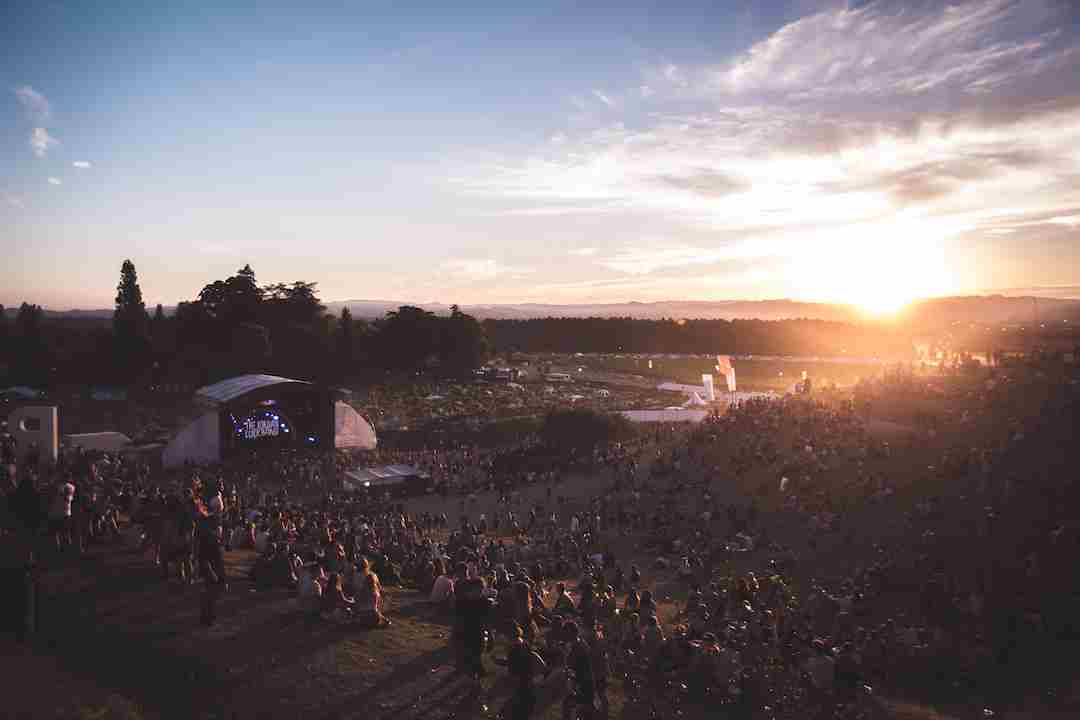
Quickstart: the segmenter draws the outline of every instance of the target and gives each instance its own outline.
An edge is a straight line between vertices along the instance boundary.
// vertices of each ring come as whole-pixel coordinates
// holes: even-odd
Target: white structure
[[[622,415],[633,422],[645,423],[652,422],[688,422],[699,423],[709,416],[709,410],[680,409],[674,410],[646,410],[622,411]]]
[[[165,468],[177,467],[186,463],[199,464],[211,464],[220,461],[220,439],[219,414],[215,411],[209,411],[187,426],[168,443],[162,453],[162,463]]]
[[[352,407],[344,402],[338,400],[335,404],[335,448],[342,448],[370,450],[376,449],[377,444],[376,434],[372,425]]]
[[[713,380],[713,376],[710,374],[703,374],[702,379],[705,392],[703,398],[709,402],[713,402],[716,400]]]
[[[689,400],[685,403],[683,405],[684,408],[695,407],[701,407],[706,406],[709,404],[696,393],[693,393]]]
[[[118,452],[131,446],[132,442],[130,438],[123,433],[107,431],[93,433],[71,434],[63,436],[64,445],[70,447],[77,447],[87,450],[94,450],[106,452]]]
[[[59,442],[58,410],[56,406],[24,406],[15,409],[8,415],[8,432],[14,437],[18,461],[22,461],[35,446],[39,454],[39,461],[53,463],[58,460]]]

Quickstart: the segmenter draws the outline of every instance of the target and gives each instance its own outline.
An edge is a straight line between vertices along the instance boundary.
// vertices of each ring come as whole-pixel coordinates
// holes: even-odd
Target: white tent
[[[107,452],[117,452],[130,446],[132,442],[128,436],[118,432],[99,432],[95,433],[70,434],[63,437],[64,444],[70,447],[79,447],[85,450],[95,450]]]
[[[344,402],[338,400],[335,404],[335,448],[349,448],[369,450],[375,449],[377,442],[376,434],[372,425],[352,407]]]
[[[658,391],[679,392],[688,395],[695,393],[702,394],[707,392],[706,388],[702,385],[693,385],[670,382],[666,382],[656,385]]]
[[[401,464],[369,467],[349,470],[344,473],[343,486],[346,491],[354,491],[364,488],[384,488],[404,485],[411,481],[427,481],[429,476],[414,466]]]
[[[219,462],[220,455],[219,417],[217,411],[209,411],[188,425],[170,441],[163,451],[162,458],[163,466],[167,468],[176,467],[188,462],[196,464],[207,464]]]
[[[705,410],[680,409],[676,410],[646,410],[624,411],[620,414],[634,422],[701,422],[709,415],[709,411]]]
[[[707,406],[708,403],[700,397],[699,393],[693,392],[689,400],[683,404],[683,407],[696,407]]]

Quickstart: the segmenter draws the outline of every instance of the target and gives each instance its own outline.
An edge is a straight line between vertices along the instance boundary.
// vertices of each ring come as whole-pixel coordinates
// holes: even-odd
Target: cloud
[[[58,144],[58,141],[48,133],[47,129],[40,127],[33,128],[30,138],[29,143],[35,155],[39,157],[44,157],[49,149]]]
[[[724,261],[744,260],[768,256],[778,250],[777,246],[763,242],[743,242],[712,248],[695,247],[684,245],[666,245],[659,242],[656,246],[626,249],[616,253],[599,263],[604,266],[619,272],[632,275],[645,275],[660,270],[698,265],[706,265]]]
[[[687,87],[689,83],[683,70],[674,64],[668,64],[663,67],[662,71],[663,75],[670,83],[679,87]]]
[[[707,168],[703,168],[696,172],[692,171],[684,175],[658,175],[655,180],[664,185],[687,191],[707,197],[719,197],[749,189],[747,182],[727,176],[720,172]]]
[[[34,90],[31,86],[26,85],[15,88],[15,95],[27,114],[33,122],[43,124],[49,121],[52,113],[50,104],[47,98],[40,93]]]
[[[48,183],[54,185],[58,186],[62,184],[62,182],[59,178],[53,177],[49,177],[48,179]]]
[[[18,196],[6,192],[0,194],[3,198],[4,202],[10,206],[19,209],[24,209],[26,206],[25,202]]]
[[[969,0],[965,2],[913,6],[909,3],[880,1],[857,8],[838,7],[791,22],[715,72],[715,87],[729,93],[770,95],[798,101],[925,94],[935,92],[981,96],[1052,69],[1066,70],[1077,54],[1060,32],[1051,2],[1004,0]]]
[[[570,255],[580,257],[590,257],[596,255],[598,251],[596,248],[590,247],[586,247],[582,248],[577,248],[570,251]]]
[[[88,161],[74,161],[72,164],[74,167],[82,169],[88,169],[92,167],[92,164]]]
[[[601,102],[609,108],[614,107],[615,103],[609,96],[602,92],[598,90],[593,90],[593,95]]]
[[[898,271],[910,267],[911,283],[926,295],[948,283],[939,273],[918,270],[938,261],[949,272],[968,273],[939,259],[942,249],[958,247],[957,236],[1018,245],[1039,234],[1075,231],[1080,205],[1080,53],[1075,34],[1055,31],[1064,24],[1060,3],[986,1],[945,4],[880,0],[867,6],[834,8],[790,23],[723,65],[647,67],[640,82],[658,92],[648,100],[653,111],[635,118],[634,125],[592,125],[517,156],[504,156],[454,178],[459,188],[512,205],[500,215],[593,215],[589,222],[611,223],[629,245],[595,264],[621,276],[642,277],[748,257],[760,258],[763,269],[788,268],[792,278],[816,274],[803,293],[828,297],[833,283],[871,294],[879,283],[900,294]],[[644,94],[636,82],[618,97],[630,99]],[[915,249],[906,258],[893,252],[910,243]],[[965,287],[979,287],[977,267]],[[892,273],[864,272],[892,265]]]
[[[455,258],[445,261],[441,266],[444,271],[451,273],[461,279],[469,281],[476,281],[491,280],[497,277],[506,276],[513,278],[519,277],[531,272],[531,268],[504,265],[493,259],[461,258]]]

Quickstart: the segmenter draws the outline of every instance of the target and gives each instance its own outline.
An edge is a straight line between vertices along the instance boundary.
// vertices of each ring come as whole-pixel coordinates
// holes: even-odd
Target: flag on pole
[[[727,384],[727,388],[729,392],[736,392],[736,386],[735,371],[729,355],[716,355],[716,370],[725,377]]]

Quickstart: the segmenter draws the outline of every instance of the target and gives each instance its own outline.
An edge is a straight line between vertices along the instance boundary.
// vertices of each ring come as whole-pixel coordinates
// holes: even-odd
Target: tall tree
[[[389,369],[408,370],[416,370],[426,366],[429,360],[437,354],[439,349],[438,320],[433,313],[414,306],[401,306],[395,311],[390,311],[380,323],[376,348],[383,366]]]
[[[263,298],[263,290],[257,285],[255,273],[248,263],[235,274],[226,280],[226,284],[228,296],[228,316],[227,320],[231,323],[249,323],[258,321],[260,308]]]
[[[44,314],[40,306],[23,302],[20,307],[14,322],[13,343],[14,347],[13,360],[13,376],[16,381],[32,385],[37,385],[47,382],[51,363],[48,353],[48,346],[43,336],[42,329]]]
[[[446,374],[462,376],[483,364],[487,358],[489,351],[489,346],[484,328],[475,318],[461,311],[458,305],[453,304],[449,318],[441,318],[438,351],[441,370]]]
[[[350,371],[354,358],[355,339],[354,334],[354,321],[350,310],[347,306],[342,308],[336,331],[336,350],[338,369],[342,376],[347,376]]]
[[[136,269],[131,259],[126,259],[122,264],[120,281],[117,287],[113,325],[118,364],[119,376],[124,377],[139,372],[148,358],[149,344],[149,318],[138,281]]]
[[[5,361],[10,350],[9,333],[9,328],[5,306],[0,303],[0,365]]]
[[[144,335],[146,331],[148,320],[148,316],[137,277],[136,269],[131,259],[126,259],[122,265],[120,282],[117,287],[117,295],[115,299],[114,330],[118,338],[129,338]]]

